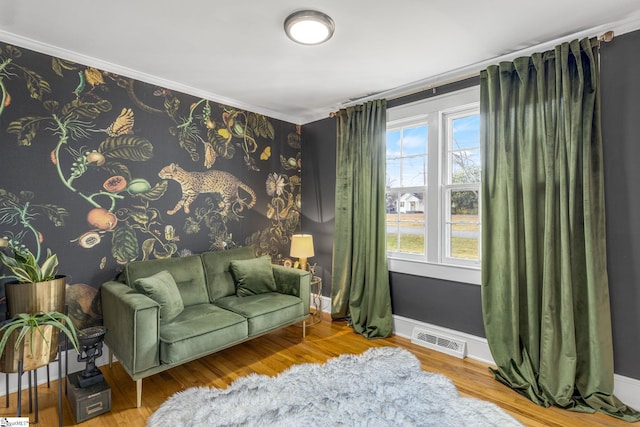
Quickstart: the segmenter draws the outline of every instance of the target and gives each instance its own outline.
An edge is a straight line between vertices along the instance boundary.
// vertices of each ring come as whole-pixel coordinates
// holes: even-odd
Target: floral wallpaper
[[[61,274],[67,275],[67,298],[70,314],[81,328],[101,323],[100,284],[114,277],[128,261],[183,256],[210,250],[220,250],[253,244],[258,255],[269,254],[277,263],[287,255],[290,236],[298,229],[300,204],[300,126],[287,123],[58,58],[0,42],[0,235],[10,247],[27,248],[41,261],[49,250],[58,254]],[[7,269],[0,269],[0,282],[12,280]]]

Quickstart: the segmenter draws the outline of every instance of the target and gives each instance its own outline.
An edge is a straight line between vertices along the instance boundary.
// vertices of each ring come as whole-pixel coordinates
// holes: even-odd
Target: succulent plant
[[[12,257],[0,251],[0,260],[11,272],[20,283],[34,283],[51,280],[55,278],[58,270],[58,262],[57,255],[51,253],[50,249],[47,249],[47,253],[44,261],[40,266],[32,252],[27,249],[20,249],[13,247],[12,249],[14,256]]]

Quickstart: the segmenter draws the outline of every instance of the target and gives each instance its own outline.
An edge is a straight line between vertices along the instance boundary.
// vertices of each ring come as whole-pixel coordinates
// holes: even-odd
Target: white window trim
[[[444,199],[443,186],[446,170],[442,162],[447,161],[446,147],[442,146],[439,133],[445,132],[443,125],[444,116],[443,109],[448,115],[458,110],[466,110],[479,104],[479,86],[470,88],[392,108],[387,111],[387,130],[426,121],[428,125],[428,153],[437,153],[437,155],[428,154],[427,182],[439,182],[438,203],[427,203],[426,219],[435,218],[438,224],[443,224],[445,212],[445,208],[439,203]],[[427,256],[406,254],[388,253],[388,267],[389,271],[450,281],[479,285],[481,284],[481,273],[479,263],[473,262],[468,265],[455,265],[447,264],[442,250],[443,246],[442,242],[446,233],[445,227],[427,227],[426,233],[429,240],[438,241],[438,245],[426,245]],[[429,111],[426,111],[425,103],[429,105]],[[430,260],[439,260],[439,262],[429,261]]]

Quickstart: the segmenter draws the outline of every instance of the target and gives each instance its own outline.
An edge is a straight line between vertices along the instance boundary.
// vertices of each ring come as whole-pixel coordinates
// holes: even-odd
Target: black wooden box
[[[105,380],[85,388],[80,388],[78,382],[78,377],[81,372],[78,372],[67,375],[67,393],[71,408],[77,422],[81,422],[111,410],[111,389]]]

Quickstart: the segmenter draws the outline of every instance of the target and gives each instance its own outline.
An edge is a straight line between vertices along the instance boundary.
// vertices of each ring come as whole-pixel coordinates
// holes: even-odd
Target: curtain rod
[[[535,46],[523,49],[469,66],[461,69],[474,68],[474,71],[452,77],[446,80],[438,80],[437,76],[433,78],[422,80],[423,83],[417,82],[406,85],[407,91],[397,92],[402,88],[396,88],[374,94],[367,95],[360,98],[351,100],[343,104],[340,109],[355,105],[364,102],[382,97],[388,100],[393,100],[428,90],[436,90],[437,87],[459,82],[479,75],[480,70],[491,64],[505,60],[509,57],[520,56],[527,51],[535,50],[548,42],[539,44]],[[614,38],[614,31],[609,30],[595,38],[601,42],[611,42]],[[340,110],[329,113],[329,117],[334,118]],[[444,74],[455,74],[456,71]],[[476,67],[482,67],[476,71]],[[390,94],[387,96],[383,95],[386,93]]]

